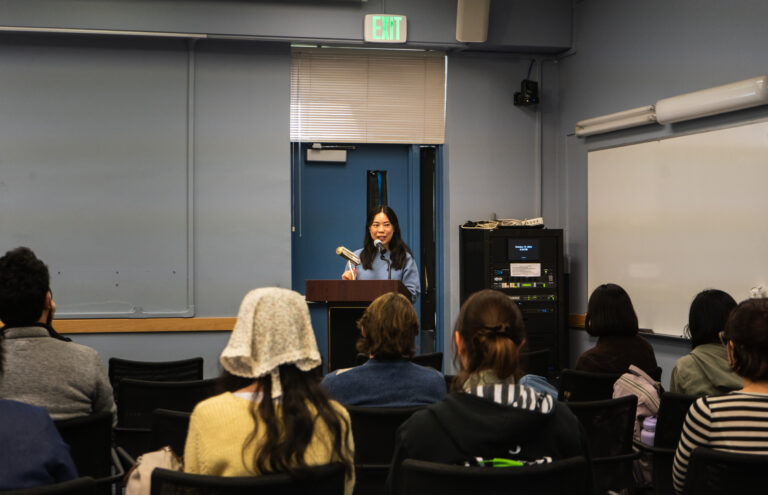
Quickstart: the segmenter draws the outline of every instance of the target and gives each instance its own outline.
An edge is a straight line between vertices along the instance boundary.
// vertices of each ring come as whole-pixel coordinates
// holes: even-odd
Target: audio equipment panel
[[[518,304],[523,315],[526,328],[527,340],[525,351],[540,354],[545,348],[550,351],[547,360],[547,375],[551,376],[564,367],[568,367],[568,342],[566,328],[566,290],[563,269],[563,230],[557,229],[504,228],[486,229],[460,228],[460,297],[462,304],[472,293],[485,288],[498,290],[506,294]]]

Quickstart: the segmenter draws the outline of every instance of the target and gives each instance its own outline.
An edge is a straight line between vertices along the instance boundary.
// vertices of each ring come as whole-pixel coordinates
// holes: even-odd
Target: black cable
[[[531,59],[531,61],[529,65],[528,73],[527,74],[526,79],[530,79],[531,71],[533,66],[535,62],[535,59]]]

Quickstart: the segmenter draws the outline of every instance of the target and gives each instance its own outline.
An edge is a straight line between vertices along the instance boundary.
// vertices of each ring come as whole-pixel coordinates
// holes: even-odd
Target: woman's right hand
[[[342,279],[345,280],[354,280],[355,278],[355,274],[352,272],[354,271],[346,270],[342,275]]]

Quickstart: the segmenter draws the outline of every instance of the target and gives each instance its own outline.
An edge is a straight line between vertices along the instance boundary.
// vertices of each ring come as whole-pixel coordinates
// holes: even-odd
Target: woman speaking
[[[380,206],[369,211],[366,223],[366,231],[364,235],[364,247],[354,252],[361,259],[361,269],[352,268],[345,271],[342,275],[343,280],[401,280],[411,294],[411,302],[415,301],[420,291],[419,273],[410,249],[402,239],[398,220],[394,211],[388,206]]]

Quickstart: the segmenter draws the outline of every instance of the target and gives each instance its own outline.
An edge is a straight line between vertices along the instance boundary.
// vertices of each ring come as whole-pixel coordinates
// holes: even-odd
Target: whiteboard
[[[137,40],[111,40],[100,43],[98,49],[78,40],[57,40],[53,49],[47,45],[40,48],[26,38],[11,38],[14,49],[0,51],[0,86],[5,91],[0,100],[0,255],[17,246],[29,246],[49,267],[57,318],[194,316],[192,287],[193,231],[191,171],[188,146],[188,109],[186,88],[188,58],[185,45],[178,41],[152,41],[153,50]]]
[[[748,298],[753,287],[768,288],[768,122],[757,122],[741,126],[588,152],[588,289],[590,294],[600,284],[610,282],[617,283],[626,289],[632,299],[641,327],[652,329],[655,333],[682,336],[691,302],[697,293],[707,288],[722,289],[739,301]]]

